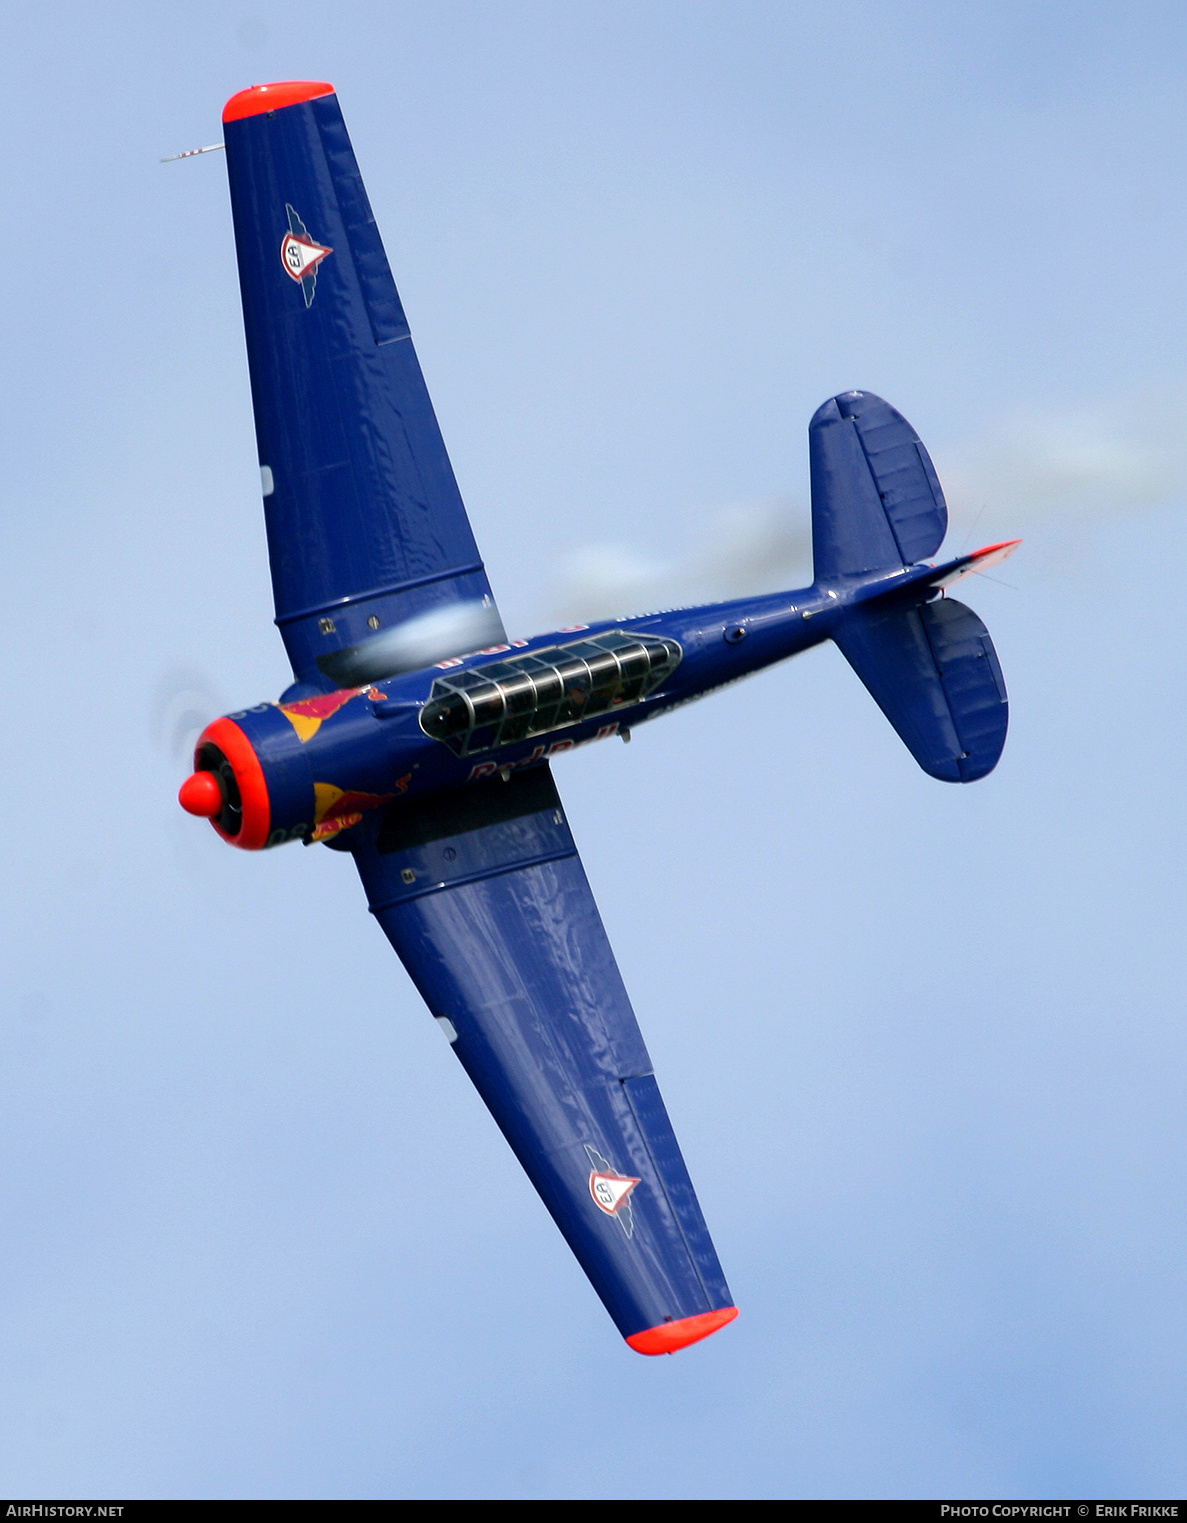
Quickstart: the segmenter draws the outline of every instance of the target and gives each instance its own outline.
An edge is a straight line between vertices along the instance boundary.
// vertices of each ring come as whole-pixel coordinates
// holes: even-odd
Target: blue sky
[[[9,21],[3,162],[7,674],[1,737],[9,794],[0,907],[8,968],[0,1029],[0,1490],[20,1496],[421,1497],[1153,1496],[1182,1493],[1185,1465],[1183,888],[1187,350],[1183,281],[1187,18],[1172,4],[566,4],[213,4],[196,7],[42,5]],[[271,608],[225,178],[220,155],[161,167],[161,156],[217,140],[222,101],[247,83],[290,76],[336,83],[494,590],[515,634],[623,596],[712,596],[794,576],[806,526],[806,422],[821,399],[850,386],[882,393],[914,422],[951,491],[954,550],[1022,533],[1023,551],[966,595],[994,633],[1012,696],[1012,732],[998,772],[966,790],[924,778],[833,648],[819,650],[555,770],[742,1317],[703,1346],[654,1362],[626,1352],[365,908],[350,862],[318,849],[235,854],[174,803],[193,719],[276,695],[288,680]]]

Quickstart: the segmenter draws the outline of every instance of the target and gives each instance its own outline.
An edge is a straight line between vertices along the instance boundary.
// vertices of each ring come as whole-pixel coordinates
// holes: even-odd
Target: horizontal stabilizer
[[[884,601],[857,608],[834,630],[833,638],[923,770],[939,780],[970,783],[992,771],[1004,747],[1008,718],[1007,695],[998,659],[986,627],[970,609],[956,600],[944,598],[912,606]]]
[[[938,550],[947,530],[947,506],[929,455],[911,425],[892,406],[873,394],[854,391],[832,398],[818,409],[809,426],[813,548],[816,581],[822,582],[841,577],[889,570],[926,560]]]

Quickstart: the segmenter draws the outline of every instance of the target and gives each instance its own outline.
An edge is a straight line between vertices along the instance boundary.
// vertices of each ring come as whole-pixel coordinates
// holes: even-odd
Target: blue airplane
[[[906,419],[878,397],[854,390],[827,401],[809,427],[815,581],[802,590],[565,628],[528,640],[507,638],[465,512],[332,85],[301,81],[256,86],[231,97],[223,116],[276,618],[296,679],[280,698],[215,720],[202,732],[179,802],[232,845],[251,851],[298,840],[352,853],[373,913],[628,1344],[642,1354],[671,1353],[711,1334],[737,1315],[561,805],[549,761],[580,744],[618,735],[720,686],[832,638],[923,769],[942,781],[973,782],[994,768],[1006,738],[1008,697],[986,626],[945,589],[1005,558],[1017,540],[932,566],[947,528],[947,508],[928,454]]]

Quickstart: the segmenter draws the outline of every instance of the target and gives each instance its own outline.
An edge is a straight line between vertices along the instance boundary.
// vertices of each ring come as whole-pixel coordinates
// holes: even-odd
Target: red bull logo
[[[396,778],[396,793],[364,793],[357,789],[336,787],[331,783],[314,783],[314,828],[312,834],[313,841],[323,841],[330,836],[337,836],[340,830],[348,830],[373,809],[380,809],[406,791],[411,780],[411,772],[405,772],[404,777]]]
[[[354,790],[342,790],[329,783],[315,783],[315,822],[311,838],[315,842],[324,840],[360,822],[365,813],[388,804],[405,791],[411,779],[411,773],[396,782],[396,793],[376,794]]]
[[[289,719],[303,744],[311,739],[323,723],[359,694],[365,692],[372,701],[380,700],[385,696],[376,688],[352,688],[345,689],[288,704],[280,705],[280,710]]]

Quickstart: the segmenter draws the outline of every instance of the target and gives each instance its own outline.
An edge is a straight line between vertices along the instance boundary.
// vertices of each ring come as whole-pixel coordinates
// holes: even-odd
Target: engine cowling
[[[323,841],[349,828],[370,810],[382,807],[404,792],[411,778],[402,727],[376,716],[376,706],[385,703],[386,694],[375,687],[340,690],[283,704],[267,703],[217,719],[202,732],[195,749],[194,772],[181,787],[178,800],[189,813],[207,818],[224,841],[245,850],[257,850],[294,840]],[[416,729],[416,744],[432,744]]]
[[[189,812],[209,818],[216,832],[228,843],[245,850],[257,850],[310,836],[315,826],[315,792],[312,771],[297,731],[278,705],[266,704],[234,716],[216,719],[201,733],[195,748],[193,775],[183,785],[178,799]]]

